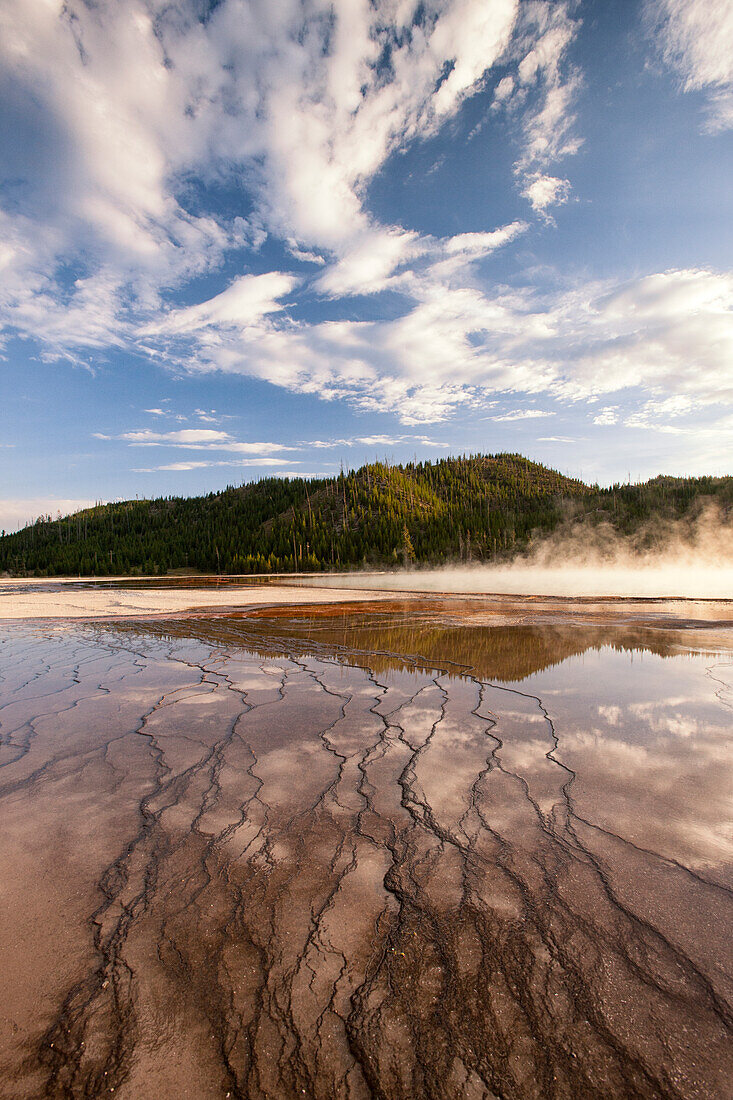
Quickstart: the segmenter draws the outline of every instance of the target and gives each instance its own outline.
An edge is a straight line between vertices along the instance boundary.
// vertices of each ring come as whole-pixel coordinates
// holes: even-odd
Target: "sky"
[[[515,452],[600,485],[667,474],[733,474],[733,3],[729,0],[74,0],[3,0],[0,17],[0,527],[10,530],[41,514],[64,513],[98,500],[198,494],[266,476],[327,476],[376,458],[396,462],[466,453]]]

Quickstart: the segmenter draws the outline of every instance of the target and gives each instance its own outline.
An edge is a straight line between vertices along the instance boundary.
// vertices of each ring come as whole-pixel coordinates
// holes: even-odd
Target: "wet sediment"
[[[574,723],[556,683],[543,696],[533,679],[491,679],[448,660],[339,650],[330,637],[286,641],[271,623],[243,623],[9,628],[2,642],[0,882],[2,886],[0,1093],[9,1098],[54,1097],[441,1098],[725,1098],[733,1078],[733,962],[730,945],[733,884],[727,834],[714,828],[723,740],[730,725],[730,667],[722,658],[669,666],[668,688],[702,684],[701,701],[676,702],[666,730],[638,698],[608,716],[609,729],[634,719],[641,753],[631,758],[634,741],[595,740]],[[693,791],[689,804],[677,794],[660,754],[678,766],[680,723],[698,715],[697,739],[685,733]],[[630,774],[645,762],[661,786],[644,800]],[[549,675],[547,638],[531,675]],[[651,815],[646,827],[634,823],[634,807]],[[665,806],[675,801],[678,821],[665,822]]]

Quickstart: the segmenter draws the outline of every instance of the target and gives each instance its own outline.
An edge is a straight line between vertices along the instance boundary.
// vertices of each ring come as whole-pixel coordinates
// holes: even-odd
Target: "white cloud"
[[[396,228],[369,229],[318,280],[316,287],[324,293],[336,296],[374,293],[388,288],[409,289],[415,277],[427,271],[432,281],[446,281],[472,263],[507,245],[528,230],[528,223],[519,220],[490,231],[465,233],[445,238],[423,236]],[[415,270],[415,261],[422,261]]]
[[[39,121],[10,168],[28,184],[22,202],[0,214],[0,319],[41,341],[47,359],[64,354],[78,361],[111,347],[148,355],[178,371],[242,373],[293,391],[350,401],[359,409],[394,412],[408,426],[439,420],[462,407],[485,406],[489,393],[545,395],[574,401],[646,386],[645,399],[683,395],[694,405],[731,397],[733,274],[701,270],[658,272],[617,287],[608,283],[551,293],[479,285],[477,261],[528,231],[525,222],[438,239],[402,226],[379,225],[364,207],[368,186],[390,155],[420,136],[435,134],[500,63],[502,75],[493,99],[523,136],[515,169],[519,188],[541,217],[570,196],[569,183],[554,165],[579,148],[573,109],[581,79],[568,60],[577,25],[574,4],[544,0],[434,0],[421,6],[402,0],[221,1],[202,20],[194,0],[164,6],[153,0],[6,2],[0,10],[0,61],[26,113]],[[729,85],[728,20],[716,17],[710,42],[702,0],[660,0],[662,42],[689,87],[724,96]],[[311,273],[236,274],[222,293],[193,305],[174,307],[172,291],[221,266],[228,248],[259,249],[267,235],[277,237],[294,258],[321,268]],[[387,320],[305,322],[287,309],[292,293],[315,289],[330,295],[399,290],[404,312]],[[246,218],[195,213],[196,182],[242,184]],[[251,453],[231,435],[187,441],[142,433],[127,442]]]
[[[515,80],[511,75],[507,75],[500,80],[494,91],[494,103],[498,105],[507,101],[511,96],[515,88]]]
[[[49,1],[29,8],[23,0],[8,0],[0,12],[0,63],[26,116],[36,121],[7,171],[28,184],[24,202],[0,226],[4,289],[0,297],[0,323],[43,341],[50,355],[78,358],[81,350],[128,346],[134,335],[181,332],[197,326],[250,321],[278,309],[294,284],[282,273],[242,277],[211,302],[166,312],[165,293],[220,265],[228,248],[259,249],[268,233],[280,237],[295,259],[325,267],[324,250],[331,254],[334,272],[324,272],[323,289],[333,294],[376,286],[407,258],[417,235],[399,227],[377,225],[362,205],[366,187],[392,152],[438,130],[481,85],[486,72],[507,54],[520,12],[543,9],[543,18],[521,22],[524,52],[559,22],[550,5],[509,0],[441,0],[425,5],[395,0],[313,0],[309,3],[223,0],[201,18],[197,0],[162,6],[154,0]],[[242,181],[255,207],[246,217],[192,213],[195,183],[235,179]],[[84,272],[69,285],[64,275],[77,260]],[[160,352],[148,341],[138,347],[153,356]],[[538,67],[549,72],[546,44]]]
[[[498,287],[489,296],[472,284],[464,268],[458,268],[450,284],[435,276],[436,264],[400,277],[400,287],[413,301],[404,314],[392,320],[365,322],[277,323],[267,319],[249,328],[204,328],[177,348],[178,361],[191,370],[249,374],[296,392],[317,394],[326,399],[346,399],[360,409],[396,413],[406,426],[443,420],[461,407],[484,406],[488,395],[502,393],[546,394],[568,401],[591,399],[642,386],[655,401],[679,394],[695,405],[728,400],[733,396],[730,362],[733,355],[733,274],[699,270],[676,270],[647,276],[619,285],[604,283],[544,295]]]
[[[298,261],[314,264],[322,267],[326,262],[323,256],[318,253],[302,249],[292,237],[286,241],[289,254]]]
[[[676,394],[670,397],[649,400],[624,419],[624,426],[639,428],[673,434],[687,434],[691,429],[682,426],[669,424],[668,421],[687,415],[694,409],[694,403],[689,396],[682,394]]]
[[[93,437],[102,440],[119,440],[137,447],[157,447],[162,446],[193,450],[211,450],[256,456],[279,454],[283,452],[296,450],[297,448],[274,442],[244,442],[236,440],[228,433],[220,430],[206,429],[185,429],[167,432],[157,432],[147,429],[126,432],[116,436],[111,436],[100,433],[93,433]],[[276,461],[282,462],[282,457]]]
[[[509,42],[518,9],[518,0],[459,0],[428,7],[422,19],[414,23],[416,6],[389,1],[343,0],[336,5],[316,0],[304,11],[300,5],[251,4],[245,8],[231,1],[217,6],[207,24],[205,61],[198,64],[210,85],[225,92],[228,112],[212,120],[216,147],[231,158],[257,164],[261,186],[258,195],[260,217],[277,235],[338,251],[370,227],[362,209],[361,190],[393,150],[415,136],[436,130],[475,88]],[[172,59],[192,71],[189,37],[172,45]],[[201,113],[211,121],[212,97],[198,96]],[[390,72],[383,65],[384,49],[389,50]],[[219,65],[213,74],[204,63]]]
[[[490,419],[496,422],[519,421],[519,420],[543,418],[555,415],[552,411],[536,409],[519,409],[504,413],[506,414],[491,417]]]
[[[593,419],[593,424],[601,426],[606,426],[615,425],[618,421],[618,406],[604,406]]]
[[[267,315],[282,310],[283,306],[279,300],[288,294],[298,282],[294,277],[275,272],[259,275],[244,275],[234,280],[225,290],[215,297],[196,305],[170,311],[161,319],[141,329],[143,335],[176,334],[195,331],[208,326],[230,326],[245,327],[255,323]]]
[[[369,447],[415,445],[417,444],[440,448],[449,448],[449,444],[437,442],[425,436],[406,435],[392,436],[384,434],[328,440],[303,441],[301,445],[306,448],[326,449],[340,447],[364,446]]]
[[[254,455],[250,458],[241,460],[193,461],[182,461],[144,468],[137,468],[133,472],[142,473],[153,473],[161,471],[172,472],[184,472],[199,469],[209,468],[230,467],[242,468],[249,467],[272,467],[281,465],[283,459]]]
[[[449,445],[436,442],[429,438],[424,436],[404,436],[373,435],[369,436],[356,437],[353,443],[367,447],[393,446],[418,444],[442,448],[446,447]]]
[[[539,85],[542,91],[538,106],[528,116],[525,122],[525,148],[519,163],[519,168],[526,169],[532,165],[544,166],[553,161],[576,152],[580,143],[572,131],[575,119],[572,113],[572,105],[579,88],[579,75],[573,70],[566,71],[566,54],[578,28],[570,13],[570,6],[565,3],[551,4],[530,4],[526,10],[526,19],[530,26],[529,38],[530,48],[518,65],[517,73],[520,86],[525,88]],[[539,38],[534,37],[535,27],[539,32]]]
[[[527,198],[534,210],[544,215],[549,207],[566,203],[570,197],[571,189],[569,180],[534,172],[526,177],[526,183],[521,195]]]
[[[676,394],[692,402],[712,403],[731,399],[733,387],[730,363],[733,352],[733,273],[720,273],[702,269],[674,270],[650,275],[595,295],[571,295],[558,313],[559,335],[578,345],[576,360],[568,374],[566,392],[578,395],[602,394],[640,385],[665,397]]]
[[[523,139],[523,149],[514,167],[523,194],[538,213],[545,215],[549,206],[567,201],[571,188],[570,181],[548,174],[548,167],[578,152],[582,142],[575,130],[574,105],[582,83],[580,73],[568,62],[568,51],[580,25],[573,15],[574,4],[562,2],[549,3],[539,0],[523,5],[515,38],[509,51],[515,71],[504,77],[495,88],[493,110],[503,109],[518,117]]]
[[[733,128],[733,6],[726,0],[647,0],[647,14],[651,21],[658,39],[663,59],[680,75],[684,91],[702,91],[707,93],[707,116],[706,129],[713,133]]]
[[[297,450],[298,448],[282,444],[269,442],[242,442],[235,441],[220,445],[218,443],[214,449],[222,449],[229,452],[250,455],[278,454],[285,451],[290,451]],[[296,460],[288,458],[288,462]]]
[[[423,253],[427,245],[419,241],[418,234],[393,227],[381,229],[370,228],[355,238],[335,264],[329,267],[319,279],[317,287],[321,292],[334,296],[372,293],[385,288],[395,268]]]
[[[418,137],[435,133],[478,88],[493,64],[514,57],[515,74],[504,88],[538,93],[526,124],[527,165],[534,166],[568,150],[567,140],[539,147],[553,101],[552,132],[564,132],[566,112],[557,114],[558,97],[564,95],[563,56],[576,27],[565,4],[511,0],[447,0],[421,7],[392,0],[315,0],[308,6],[224,0],[201,22],[194,0],[163,8],[149,0],[40,5],[29,14],[22,0],[11,0],[3,7],[1,59],[28,104],[33,102],[53,134],[43,144],[45,190],[2,225],[3,259],[10,273],[0,307],[6,323],[45,342],[47,355],[79,358],[87,350],[128,347],[180,369],[190,368],[245,372],[289,388],[333,398],[347,396],[363,409],[393,408],[407,424],[432,420],[475,400],[474,376],[506,383],[503,367],[492,369],[473,339],[492,330],[503,313],[474,290],[465,268],[528,230],[525,222],[438,240],[398,226],[379,226],[363,207],[364,189],[392,152]],[[280,237],[294,258],[324,267],[315,285],[329,296],[373,292],[393,285],[416,303],[401,319],[369,326],[352,322],[312,325],[290,322],[282,310],[299,281],[288,273],[242,274],[214,298],[181,308],[165,306],[166,292],[219,265],[228,247],[259,248],[268,232]],[[189,212],[183,198],[190,180],[228,178],[239,173],[254,201],[254,212],[227,221]],[[85,272],[68,286],[55,273],[57,261],[83,254]],[[446,385],[446,363],[455,377]]]
[[[157,432],[145,430],[126,432],[116,438],[138,445],[158,445],[165,444],[169,445],[184,444],[209,444],[221,442],[227,442],[232,438],[226,432],[209,429],[186,429],[168,432]],[[110,438],[105,436],[96,436],[100,438]]]
[[[529,227],[527,222],[518,220],[493,230],[482,232],[462,233],[449,238],[439,239],[436,243],[433,251],[438,260],[443,252],[449,257],[462,257],[469,261],[487,256],[496,250],[505,246],[527,231]]]

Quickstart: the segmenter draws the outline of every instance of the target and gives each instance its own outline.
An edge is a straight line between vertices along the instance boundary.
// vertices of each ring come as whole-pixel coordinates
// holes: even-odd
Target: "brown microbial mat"
[[[733,666],[731,628],[691,612],[682,624],[658,611],[612,614],[588,608],[577,617],[527,604],[506,614],[480,601],[413,602],[105,623],[5,623],[0,642],[0,1096],[5,1097],[217,1098],[435,1100],[458,1098],[730,1098],[733,1078],[733,834],[731,830]]]

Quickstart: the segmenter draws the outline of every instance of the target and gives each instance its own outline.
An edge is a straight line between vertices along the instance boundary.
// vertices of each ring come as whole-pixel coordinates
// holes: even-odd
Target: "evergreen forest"
[[[656,478],[641,484],[590,486],[515,454],[463,456],[396,466],[376,462],[331,478],[268,478],[199,497],[167,497],[102,504],[65,517],[42,516],[18,532],[0,535],[0,572],[13,575],[57,576],[162,575],[175,570],[227,574],[331,571],[356,568],[507,560],[554,532],[582,527],[614,532],[642,548],[662,537],[669,524],[692,524],[710,502],[726,525],[733,523],[733,477]]]

